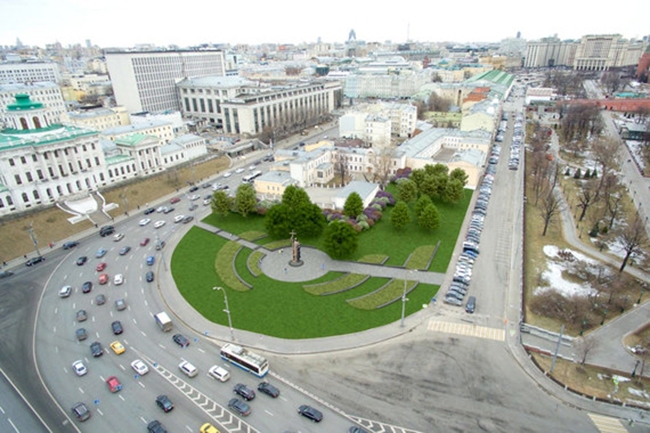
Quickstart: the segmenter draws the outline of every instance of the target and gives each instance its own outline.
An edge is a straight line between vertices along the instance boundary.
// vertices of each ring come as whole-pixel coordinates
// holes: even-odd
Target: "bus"
[[[243,177],[242,182],[247,183],[249,183],[256,178],[262,175],[262,172],[259,170],[257,170],[248,175]]]
[[[227,343],[221,349],[220,354],[221,358],[251,373],[260,378],[264,377],[268,372],[268,361],[263,357],[251,352],[244,348],[235,344]]]

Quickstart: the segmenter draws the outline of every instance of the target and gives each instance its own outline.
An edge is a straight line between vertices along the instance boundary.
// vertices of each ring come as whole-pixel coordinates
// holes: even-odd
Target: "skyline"
[[[556,35],[561,39],[576,39],[589,34],[620,34],[627,39],[639,39],[650,34],[647,18],[650,14],[650,1],[632,0],[626,3],[626,10],[634,11],[613,22],[608,8],[589,8],[587,17],[580,6],[557,0],[551,0],[527,11],[515,0],[505,0],[497,6],[474,0],[467,0],[462,5],[462,10],[475,12],[463,15],[455,5],[433,6],[425,12],[421,2],[410,0],[401,1],[400,8],[382,8],[366,0],[353,3],[336,0],[307,9],[296,7],[294,2],[279,0],[272,4],[255,0],[248,1],[243,14],[237,4],[216,5],[206,0],[193,0],[178,8],[163,10],[160,3],[149,0],[132,1],[114,0],[108,9],[84,0],[4,0],[3,13],[0,17],[0,45],[13,46],[19,38],[24,45],[41,47],[57,42],[65,46],[78,44],[85,45],[86,40],[102,48],[127,48],[140,44],[191,46],[205,43],[234,45],[241,44],[286,43],[290,44],[313,43],[319,39],[325,43],[338,43],[347,41],[350,30],[354,29],[358,40],[369,42],[448,42],[465,43],[498,42],[506,38],[514,38],[520,31],[522,39],[535,40]]]

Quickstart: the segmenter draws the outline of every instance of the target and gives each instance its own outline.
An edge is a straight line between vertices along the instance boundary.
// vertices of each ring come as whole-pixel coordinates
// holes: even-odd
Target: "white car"
[[[248,167],[248,170],[251,171],[255,171],[257,167],[254,165],[252,165]]]
[[[114,278],[114,283],[115,285],[119,285],[123,284],[124,280],[124,278],[122,274],[116,274]]]
[[[166,207],[165,206],[161,206],[157,208],[156,211],[158,213],[162,213]]]
[[[211,204],[211,199],[204,199],[203,201],[203,205],[206,206]]]
[[[223,177],[226,178],[230,177],[232,174],[231,172],[227,172],[223,174]]]
[[[114,235],[114,241],[116,242],[122,240],[124,238],[124,234],[122,233],[118,233]]]
[[[72,289],[71,286],[67,285],[67,286],[62,287],[59,292],[59,296],[62,297],[69,297]]]
[[[191,202],[192,201],[193,201],[197,200],[201,198],[201,196],[197,194],[195,194],[190,197]]]
[[[152,220],[148,218],[144,218],[139,221],[139,225],[142,226],[148,225],[151,221]]]
[[[157,221],[154,225],[154,228],[158,229],[159,228],[165,225],[166,222],[163,220],[159,220],[161,221]]]
[[[74,371],[77,376],[81,376],[86,375],[88,371],[86,367],[81,360],[76,360],[72,365],[72,367]]]
[[[242,167],[238,168],[235,171],[235,173],[239,174],[240,173],[241,173],[245,171],[244,168],[240,168]]]
[[[174,222],[177,223],[181,222],[185,217],[184,215],[178,215],[174,217]]]
[[[147,366],[142,360],[137,359],[131,363],[131,367],[141,376],[147,374],[149,370]]]

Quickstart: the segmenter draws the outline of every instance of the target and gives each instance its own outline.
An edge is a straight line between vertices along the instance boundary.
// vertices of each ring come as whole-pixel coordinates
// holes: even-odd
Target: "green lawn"
[[[340,277],[340,273],[332,272],[310,282],[290,283],[273,280],[265,275],[253,276],[246,264],[253,251],[243,248],[235,258],[235,268],[239,277],[254,286],[252,290],[235,291],[215,272],[215,261],[219,252],[229,241],[196,227],[191,229],[178,245],[172,257],[172,274],[182,295],[203,316],[216,323],[227,325],[222,293],[211,290],[215,286],[226,287],[234,327],[261,334],[291,339],[312,338],[353,333],[398,321],[401,315],[401,302],[394,302],[382,308],[361,310],[348,301],[370,294],[388,283],[387,279],[372,277],[353,289],[326,296],[316,296],[303,289],[303,285],[332,281]],[[431,256],[424,254],[440,241],[440,245],[428,271],[446,272],[472,193],[466,189],[464,199],[458,204],[435,203],[441,215],[441,228],[431,232],[420,229],[415,220],[401,230],[394,229],[390,222],[391,206],[385,210],[382,220],[369,230],[359,234],[359,248],[349,260],[366,260],[370,257],[388,256],[387,265],[403,266],[411,254],[420,248],[420,262]],[[225,217],[210,215],[202,221],[232,233],[249,238],[259,238],[265,230],[263,217],[254,215],[244,218],[236,213]],[[409,295],[406,310],[407,315],[418,311],[437,293],[438,287],[420,283]],[[265,236],[256,242],[271,249],[288,246],[288,240],[274,241]],[[322,249],[322,237],[310,239],[297,236],[302,244]],[[219,264],[232,270],[232,257],[229,262]],[[399,282],[395,282],[396,292],[401,286]]]

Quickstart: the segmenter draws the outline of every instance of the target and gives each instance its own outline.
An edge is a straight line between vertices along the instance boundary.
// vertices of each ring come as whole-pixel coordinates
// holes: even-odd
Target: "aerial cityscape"
[[[584,20],[584,8],[553,1],[535,10],[510,1],[498,6],[481,3],[426,8],[412,1],[395,8],[337,2],[296,9],[295,3],[252,3],[243,8],[200,1],[166,10],[160,3],[115,1],[112,5],[8,1],[0,21],[0,315],[0,431],[13,432],[346,432],[350,433],[509,432],[650,432],[650,36],[647,4],[633,1],[624,26],[598,7]]]

